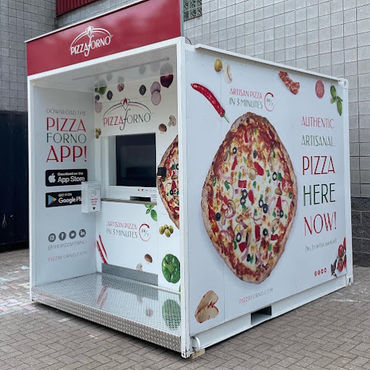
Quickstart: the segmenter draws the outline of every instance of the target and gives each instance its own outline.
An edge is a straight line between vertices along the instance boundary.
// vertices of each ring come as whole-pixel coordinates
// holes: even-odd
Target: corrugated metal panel
[[[93,2],[97,0],[57,0],[56,5],[56,15],[58,16],[88,4]]]

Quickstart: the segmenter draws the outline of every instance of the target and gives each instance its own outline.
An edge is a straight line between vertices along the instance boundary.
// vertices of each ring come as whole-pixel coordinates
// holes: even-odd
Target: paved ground
[[[184,360],[178,354],[49,308],[29,302],[28,293],[28,250],[18,250],[10,252],[0,253],[0,369],[141,369],[202,369],[206,368],[229,369],[351,369],[370,368],[370,268],[355,267],[355,285],[334,293],[212,347],[202,356],[194,360]]]

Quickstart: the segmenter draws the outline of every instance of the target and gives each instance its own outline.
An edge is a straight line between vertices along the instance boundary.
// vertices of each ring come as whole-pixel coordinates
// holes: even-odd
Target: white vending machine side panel
[[[347,89],[345,81],[202,46],[189,46],[186,50],[185,88],[186,92],[186,174],[188,222],[189,318],[190,335],[199,339],[203,333],[214,331],[244,317],[249,317],[250,327],[348,284],[352,278],[352,255],[350,214]]]
[[[94,175],[92,93],[60,90],[50,87],[46,88],[32,86],[33,82],[29,79],[30,103],[29,120],[30,162],[30,223],[31,259],[31,287],[95,272],[95,250],[94,246],[95,234],[95,217],[87,214],[81,214],[81,183]]]

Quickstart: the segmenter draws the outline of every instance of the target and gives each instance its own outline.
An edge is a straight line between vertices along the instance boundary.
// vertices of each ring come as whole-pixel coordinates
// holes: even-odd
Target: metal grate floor
[[[180,298],[179,294],[161,290],[155,287],[113,275],[107,274],[95,273],[79,277],[47,284],[33,288],[32,291],[35,300],[55,307],[58,305],[49,303],[51,299],[68,302],[68,307],[72,304],[82,306],[100,314],[106,313],[130,322],[153,329],[172,336],[180,337],[181,333],[181,319]],[[94,320],[94,318],[86,317],[93,321],[100,322],[102,320]],[[59,301],[58,308],[63,309]],[[84,315],[76,314],[84,318]],[[41,298],[46,297],[49,301]],[[73,312],[70,310],[66,309],[67,312]]]

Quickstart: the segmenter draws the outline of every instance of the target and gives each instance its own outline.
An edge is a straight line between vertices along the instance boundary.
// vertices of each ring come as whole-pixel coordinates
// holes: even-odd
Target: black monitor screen
[[[129,186],[152,187],[156,187],[156,156],[155,133],[151,134],[142,134],[134,135],[116,136],[116,185],[121,186]]]

